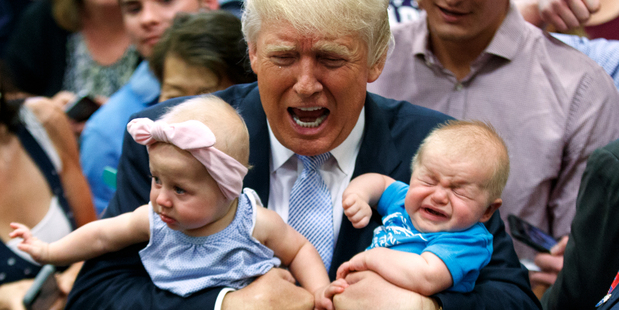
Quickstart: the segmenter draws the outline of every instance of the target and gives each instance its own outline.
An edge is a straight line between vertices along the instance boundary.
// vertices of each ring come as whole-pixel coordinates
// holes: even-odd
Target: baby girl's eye
[[[185,190],[181,188],[177,187],[174,187],[175,193],[181,195],[179,194],[184,194],[185,192]]]

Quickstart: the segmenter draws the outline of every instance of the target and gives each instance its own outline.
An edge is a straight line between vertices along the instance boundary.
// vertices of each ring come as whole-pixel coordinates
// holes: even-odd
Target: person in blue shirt
[[[371,246],[340,266],[337,272],[337,280],[332,283],[331,288],[346,287],[345,278],[349,272],[371,270],[397,286],[429,296],[444,290],[459,292],[471,292],[481,269],[487,265],[492,255],[492,236],[482,223],[488,220],[502,204],[501,193],[509,176],[509,157],[504,142],[490,125],[477,121],[450,121],[431,132],[421,145],[412,162],[412,176],[409,185],[385,175],[373,173],[365,174],[353,179],[343,194],[344,213],[357,229],[364,227],[370,222],[373,205],[382,217],[383,225],[375,229]],[[328,287],[323,302],[327,305],[332,295]]]

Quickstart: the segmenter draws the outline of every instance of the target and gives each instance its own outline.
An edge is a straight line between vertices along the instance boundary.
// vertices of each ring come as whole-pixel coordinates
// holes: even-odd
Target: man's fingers
[[[568,242],[569,238],[568,236],[564,236],[558,243],[551,248],[551,254],[555,256],[563,255],[565,251],[566,246]]]
[[[566,30],[578,27],[580,26],[580,22],[579,20],[575,15],[575,13],[565,4],[561,6],[561,7],[557,12],[557,13],[566,26],[567,28]]]
[[[584,0],[584,2],[588,9],[590,13],[594,13],[600,10],[601,5],[599,0]]]
[[[567,0],[567,3],[573,15],[579,22],[579,24],[585,22],[590,18],[591,14],[590,10],[586,4],[583,0]]]

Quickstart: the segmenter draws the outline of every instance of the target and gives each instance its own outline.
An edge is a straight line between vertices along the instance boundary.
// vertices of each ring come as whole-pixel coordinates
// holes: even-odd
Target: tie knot
[[[323,163],[330,158],[332,153],[329,152],[321,154],[315,156],[311,156],[297,155],[299,159],[303,162],[304,166],[304,169],[315,170],[322,166]]]

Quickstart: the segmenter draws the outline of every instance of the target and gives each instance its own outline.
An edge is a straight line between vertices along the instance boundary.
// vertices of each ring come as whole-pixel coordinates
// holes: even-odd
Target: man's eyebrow
[[[292,45],[272,44],[265,46],[265,51],[268,55],[270,53],[285,52],[289,52],[294,50],[296,48]]]
[[[323,43],[318,43],[314,46],[312,48],[313,51],[319,53],[335,54],[336,55],[349,56],[353,54],[353,50],[352,52],[347,46],[340,44],[329,42],[325,42]]]

